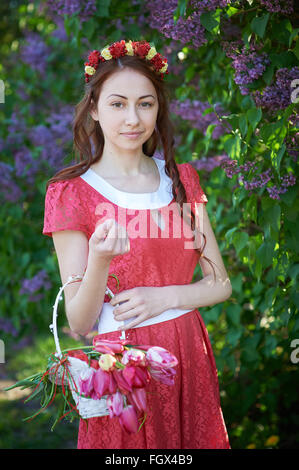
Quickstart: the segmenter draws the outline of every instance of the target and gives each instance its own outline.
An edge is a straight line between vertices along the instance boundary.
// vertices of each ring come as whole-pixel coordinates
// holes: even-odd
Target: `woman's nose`
[[[135,107],[133,106],[127,108],[126,118],[126,122],[129,123],[135,124],[135,123],[139,122],[139,116],[137,111]]]

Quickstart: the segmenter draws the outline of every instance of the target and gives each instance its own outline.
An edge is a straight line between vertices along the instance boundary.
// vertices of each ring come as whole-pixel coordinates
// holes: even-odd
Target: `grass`
[[[54,352],[53,341],[52,337],[42,335],[34,339],[33,344],[13,353],[7,354],[5,365],[1,365],[0,376],[0,411],[1,418],[0,425],[0,449],[75,449],[77,445],[77,437],[79,420],[75,419],[71,422],[65,419],[59,422],[51,432],[51,427],[54,422],[58,407],[54,402],[31,421],[21,421],[30,416],[40,408],[39,399],[34,399],[25,405],[24,400],[30,393],[29,389],[24,390],[14,389],[8,392],[3,391],[3,388],[38,372],[46,369],[48,355]],[[77,340],[67,337],[60,346],[64,349],[81,346]]]

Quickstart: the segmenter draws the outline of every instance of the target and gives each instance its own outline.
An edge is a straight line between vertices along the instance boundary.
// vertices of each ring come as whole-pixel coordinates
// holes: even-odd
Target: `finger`
[[[97,240],[100,240],[105,239],[113,223],[113,219],[106,219],[104,222],[100,223],[97,224],[93,235]]]
[[[110,301],[110,304],[114,306],[115,305],[119,303],[121,303],[131,299],[131,298],[134,293],[132,290],[133,289],[129,289],[122,291],[122,292],[115,295],[113,297]]]
[[[123,305],[114,309],[114,317],[116,321],[121,321],[129,319],[137,316],[138,315],[142,314],[142,309],[135,306],[130,305],[130,302],[125,302]]]
[[[147,319],[145,315],[140,315],[137,319],[125,325],[118,327],[117,330],[123,330],[125,331],[136,326],[140,324]]]

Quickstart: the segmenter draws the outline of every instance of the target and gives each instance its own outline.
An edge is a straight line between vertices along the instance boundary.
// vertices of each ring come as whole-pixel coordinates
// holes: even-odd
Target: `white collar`
[[[160,178],[160,184],[157,191],[150,193],[131,193],[122,191],[117,189],[100,176],[93,170],[90,168],[84,173],[80,177],[87,183],[108,200],[121,207],[131,209],[154,209],[166,206],[173,200],[172,189],[172,179],[165,174],[165,161],[156,157],[152,157],[158,167]]]

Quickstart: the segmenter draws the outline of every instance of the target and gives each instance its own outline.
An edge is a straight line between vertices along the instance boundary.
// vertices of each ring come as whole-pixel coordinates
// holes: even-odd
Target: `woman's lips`
[[[137,138],[140,134],[141,136],[141,132],[137,133],[125,133],[121,134],[129,138]]]

